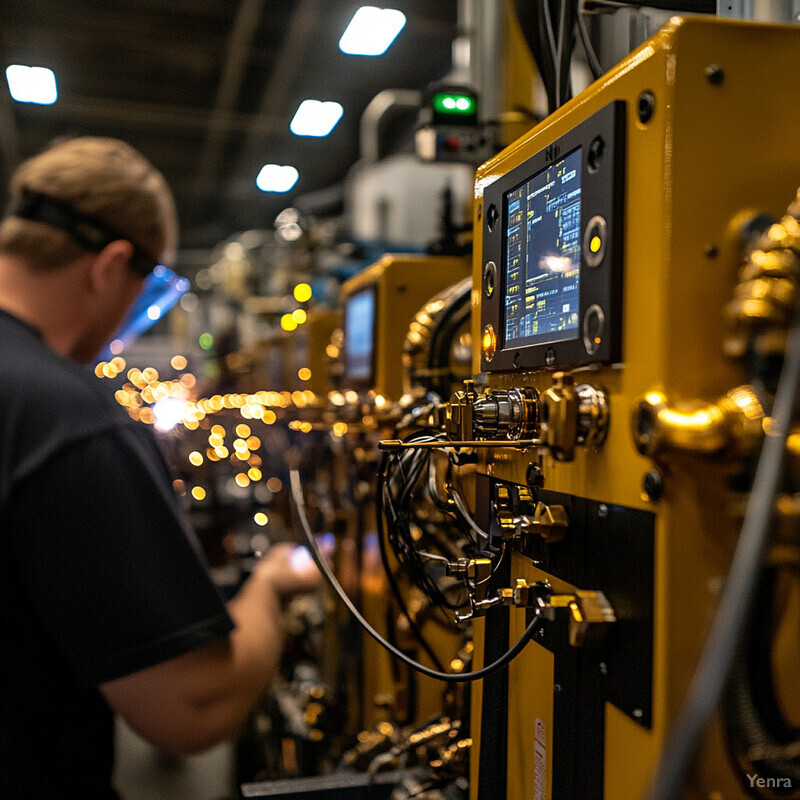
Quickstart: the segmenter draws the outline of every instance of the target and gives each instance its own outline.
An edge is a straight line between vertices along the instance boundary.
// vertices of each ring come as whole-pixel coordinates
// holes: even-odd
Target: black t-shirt
[[[0,798],[55,800],[77,797],[87,800],[116,797],[110,785],[113,754],[113,716],[96,686],[172,658],[225,637],[234,626],[172,491],[170,477],[150,429],[132,420],[112,398],[104,396],[94,375],[51,351],[36,331],[0,309],[0,691]]]

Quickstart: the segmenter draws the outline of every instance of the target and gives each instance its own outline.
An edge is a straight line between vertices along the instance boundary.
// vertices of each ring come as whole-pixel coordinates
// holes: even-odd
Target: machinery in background
[[[442,609],[412,584],[388,548],[375,478],[381,469],[377,443],[401,428],[426,422],[432,399],[416,383],[418,374],[402,364],[409,335],[423,341],[421,317],[433,328],[434,320],[451,301],[429,299],[453,285],[469,279],[470,259],[463,257],[387,254],[367,269],[347,281],[342,287],[343,339],[340,357],[342,369],[334,399],[344,403],[336,408],[338,418],[347,420],[348,434],[341,441],[339,461],[346,474],[342,486],[361,487],[350,514],[345,538],[361,555],[362,572],[358,594],[364,614],[377,629],[394,642],[400,637],[404,649],[439,667],[457,656],[463,644],[463,632],[457,631]],[[392,721],[421,722],[442,711],[443,687],[398,663],[365,637],[360,691],[366,702],[364,728],[386,721],[387,709]],[[441,352],[430,355],[428,372],[444,374],[453,342],[447,331],[442,330]],[[431,528],[442,527],[437,510],[424,503]],[[437,641],[431,647],[426,640],[434,629]],[[424,536],[424,526],[417,526],[415,535]],[[389,709],[378,707],[388,702]]]

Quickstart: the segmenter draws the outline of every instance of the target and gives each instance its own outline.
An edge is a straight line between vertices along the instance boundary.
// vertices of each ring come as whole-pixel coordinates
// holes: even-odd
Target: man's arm
[[[190,753],[204,750],[234,733],[275,676],[281,653],[280,596],[314,588],[319,583],[319,573],[308,557],[297,559],[305,552],[287,544],[279,544],[270,549],[228,607],[236,627],[226,639],[162,663],[102,684],[100,688],[108,703],[144,738],[165,751],[177,753]]]

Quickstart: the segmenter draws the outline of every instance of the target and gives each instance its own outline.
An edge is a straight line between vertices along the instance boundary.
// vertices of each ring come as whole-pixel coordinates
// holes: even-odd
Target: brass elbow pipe
[[[743,386],[732,390],[715,403],[691,402],[673,406],[661,391],[650,392],[637,403],[632,416],[632,431],[634,442],[639,452],[656,460],[674,452],[704,456],[724,455],[732,458],[756,452],[763,435],[763,410],[751,387]]]

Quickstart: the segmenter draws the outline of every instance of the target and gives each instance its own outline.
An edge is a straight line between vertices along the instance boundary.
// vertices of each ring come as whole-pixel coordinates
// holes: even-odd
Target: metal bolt
[[[637,103],[637,110],[639,121],[643,124],[649,122],[653,115],[655,108],[655,98],[651,91],[645,91],[640,94]]]
[[[724,70],[719,64],[712,64],[705,68],[705,75],[708,81],[713,85],[720,85],[724,80]]]
[[[598,507],[598,516],[601,518],[605,518],[608,514],[608,509],[607,505],[601,503]]]
[[[531,489],[540,488],[544,485],[544,475],[540,467],[536,464],[530,463],[526,471],[526,483]]]
[[[649,500],[654,502],[660,499],[663,493],[663,480],[661,475],[656,471],[651,471],[645,474],[643,481],[643,490]]]
[[[632,711],[632,716],[636,719],[640,719],[643,717],[643,713],[642,709],[637,708]]]
[[[600,662],[599,666],[600,672],[603,676],[608,674],[608,670],[607,665],[605,662]]]

